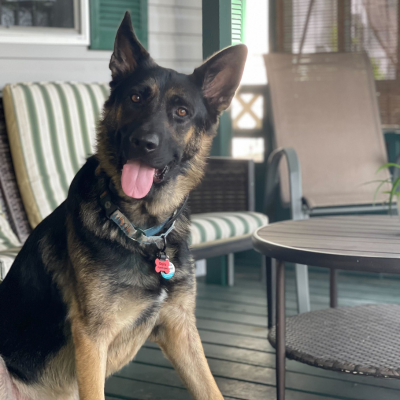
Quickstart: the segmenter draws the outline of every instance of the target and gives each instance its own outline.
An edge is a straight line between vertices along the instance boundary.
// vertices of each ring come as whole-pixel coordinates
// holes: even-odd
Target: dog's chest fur
[[[132,309],[128,309],[122,310],[116,317],[116,323],[120,325],[121,329],[111,342],[108,349],[107,362],[107,376],[117,371],[133,359],[139,349],[150,335],[157,323],[159,313],[165,301],[167,301],[168,295],[164,288],[156,300],[152,300],[141,304],[137,302],[131,303]]]
[[[131,359],[151,333],[157,321],[159,311],[169,298],[174,296],[177,289],[189,291],[193,290],[194,270],[187,244],[187,229],[179,229],[179,220],[177,232],[173,232],[168,238],[167,254],[176,267],[175,277],[170,281],[163,278],[155,270],[155,260],[157,253],[155,246],[141,246],[127,238],[114,223],[106,219],[93,196],[97,198],[98,189],[88,188],[84,191],[81,184],[86,181],[86,173],[91,175],[94,171],[96,163],[89,159],[87,171],[77,175],[76,180],[70,188],[78,187],[79,196],[68,204],[70,217],[69,224],[69,252],[76,276],[76,282],[82,283],[74,288],[73,293],[79,304],[72,302],[70,309],[71,317],[73,312],[80,313],[80,318],[87,321],[87,325],[94,329],[104,330],[101,336],[108,339],[110,343],[108,354],[107,374],[117,371]],[[92,233],[88,238],[79,236],[88,229]],[[75,211],[75,207],[89,211],[84,213]],[[86,219],[81,217],[86,214]],[[79,214],[79,218],[73,217]]]

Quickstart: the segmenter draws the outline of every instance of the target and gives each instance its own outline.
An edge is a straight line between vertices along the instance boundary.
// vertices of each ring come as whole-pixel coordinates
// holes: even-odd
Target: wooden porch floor
[[[199,282],[197,304],[197,323],[207,358],[218,385],[226,399],[267,400],[275,400],[275,368],[274,350],[267,341],[266,316],[266,296],[264,286],[260,282],[258,270],[249,268],[245,269],[237,268],[235,287],[231,288],[209,285]],[[388,380],[348,375],[315,368],[293,361],[287,361],[287,400],[326,400],[330,399],[361,400],[398,400],[400,396],[400,380]],[[106,382],[106,399],[142,400],[182,400],[191,399],[169,362],[165,359],[157,346],[149,343],[142,348],[134,361]],[[400,280],[387,278],[339,275],[339,306],[368,303],[400,303]],[[311,272],[310,279],[312,310],[328,308],[329,285],[327,272],[321,268],[321,272]],[[290,269],[287,273],[287,315],[295,314],[295,291],[294,272]]]

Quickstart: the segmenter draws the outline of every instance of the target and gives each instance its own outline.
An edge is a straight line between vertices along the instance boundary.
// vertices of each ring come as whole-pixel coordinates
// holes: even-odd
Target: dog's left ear
[[[109,66],[114,80],[121,76],[134,72],[140,62],[150,59],[150,55],[142,45],[135,34],[133,28],[129,12],[126,12],[118,30],[115,41],[113,54],[112,54]]]
[[[202,86],[203,94],[210,106],[220,113],[229,107],[241,80],[248,51],[245,45],[242,44],[229,47],[217,53],[194,71],[193,75],[196,81]]]

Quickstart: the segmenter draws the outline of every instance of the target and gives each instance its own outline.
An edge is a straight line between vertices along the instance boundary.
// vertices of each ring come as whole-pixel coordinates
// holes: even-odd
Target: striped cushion
[[[1,209],[0,211],[0,251],[2,251],[15,247],[20,246],[21,244],[16,236],[12,230],[8,222],[3,214],[1,214]]]
[[[5,276],[8,272],[13,262],[21,248],[22,247],[14,247],[6,250],[0,251],[0,280],[3,280]]]
[[[191,218],[191,240],[190,242],[192,246],[205,242],[209,242],[220,239],[224,239],[241,236],[252,233],[258,228],[268,224],[268,217],[263,214],[254,212],[220,212],[216,213],[193,214]]]
[[[0,280],[4,279],[6,274],[10,268],[14,259],[18,253],[20,249],[21,244],[20,242],[12,230],[9,224],[4,215],[0,209]]]
[[[66,198],[69,185],[74,176],[87,157],[92,154],[95,143],[95,126],[104,102],[108,96],[109,90],[108,84],[60,83],[19,83],[6,86],[3,91],[3,100],[7,125],[7,130],[18,183],[30,224],[34,227],[49,214]]]

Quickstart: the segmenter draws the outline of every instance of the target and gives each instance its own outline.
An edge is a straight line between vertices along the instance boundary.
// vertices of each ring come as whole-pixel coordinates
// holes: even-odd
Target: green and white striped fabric
[[[191,245],[194,246],[201,243],[210,242],[215,240],[232,238],[253,233],[258,228],[268,224],[268,217],[264,214],[253,212],[219,212],[215,213],[193,214],[191,218]]]
[[[0,252],[6,250],[10,248],[21,246],[20,242],[12,230],[8,222],[5,217],[1,212],[1,209],[0,212]]]
[[[0,281],[3,280],[10,269],[14,260],[19,252],[21,248],[22,247],[14,247],[6,250],[0,251]]]
[[[18,253],[20,249],[21,244],[16,236],[12,230],[8,222],[5,217],[0,211],[0,280],[4,279],[6,274],[10,268],[14,259]]]
[[[3,100],[12,155],[19,186],[30,223],[34,227],[57,207],[66,197],[71,180],[89,155],[93,153],[95,142],[95,128],[104,103],[109,94],[108,84],[60,83],[20,83],[6,86],[3,91]]]

